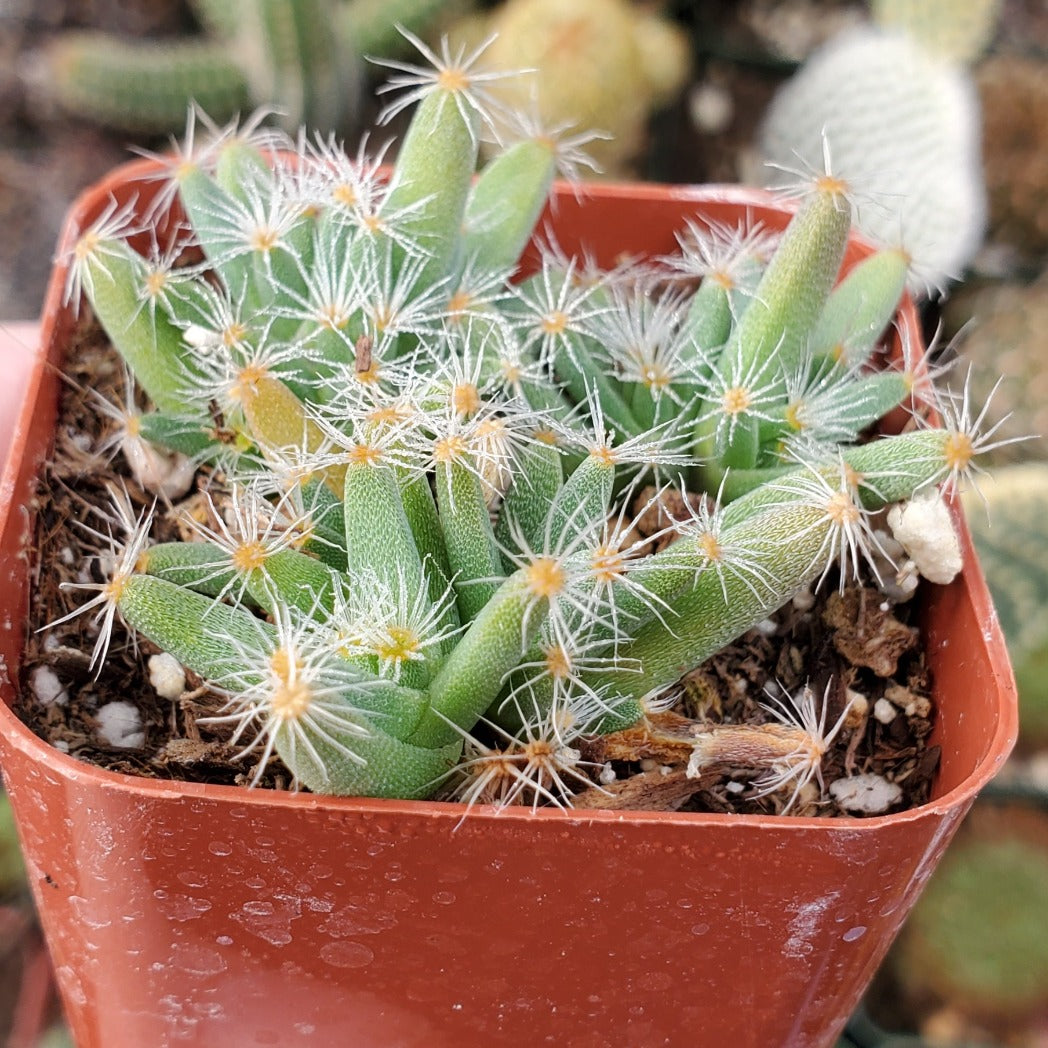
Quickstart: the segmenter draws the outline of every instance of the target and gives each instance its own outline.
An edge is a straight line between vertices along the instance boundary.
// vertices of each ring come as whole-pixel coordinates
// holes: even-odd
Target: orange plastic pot
[[[992,606],[969,544],[964,577],[930,595],[924,610],[928,658],[935,680],[942,765],[932,801],[914,811],[860,821],[667,813],[475,811],[460,825],[461,807],[442,803],[335,798],[134,779],[76,762],[34,737],[8,709],[17,686],[26,607],[29,499],[54,426],[57,377],[73,321],[61,302],[64,272],[60,264],[51,283],[39,356],[4,477],[0,585],[5,610],[0,649],[7,670],[0,707],[0,757],[70,1025],[81,1048],[140,1048],[145,1045],[345,1045],[357,1048],[568,1045],[577,1048],[663,1045],[815,1048],[833,1043],[978,790],[1003,763],[1017,733],[1014,685]],[[581,202],[562,189],[550,216],[565,250],[587,249],[606,265],[621,256],[669,252],[686,216],[734,223],[744,214],[780,229],[789,217],[769,196],[733,188],[593,187]],[[62,252],[111,197],[148,202],[150,165],[130,164],[79,199],[65,230]],[[919,339],[912,306],[899,319]]]

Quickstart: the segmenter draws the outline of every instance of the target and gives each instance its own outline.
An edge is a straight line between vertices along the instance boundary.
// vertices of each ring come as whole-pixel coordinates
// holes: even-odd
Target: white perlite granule
[[[38,665],[31,671],[29,679],[30,688],[40,704],[44,706],[65,705],[68,700],[68,694],[65,687],[52,669],[45,665]]]
[[[145,734],[142,728],[141,716],[137,707],[128,701],[117,700],[108,703],[98,709],[96,716],[97,730],[100,737],[111,746],[122,748],[141,748],[145,742]]]
[[[962,561],[959,543],[948,508],[938,490],[931,489],[919,493],[912,499],[893,506],[888,512],[887,521],[894,537],[901,544],[921,575],[932,582],[942,584],[950,583],[962,569]]]
[[[895,719],[897,712],[892,703],[886,699],[880,698],[875,702],[873,710],[873,715],[876,720],[883,724],[891,723]]]
[[[172,700],[178,699],[185,689],[186,682],[185,673],[179,662],[171,655],[167,653],[159,653],[151,656],[148,661],[148,670],[150,682],[160,697]]]
[[[829,788],[830,795],[842,809],[869,815],[883,813],[902,798],[902,788],[877,774],[868,773],[834,781]]]

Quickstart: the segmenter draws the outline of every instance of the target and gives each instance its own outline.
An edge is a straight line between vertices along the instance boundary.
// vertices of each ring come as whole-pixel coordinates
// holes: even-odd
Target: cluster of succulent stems
[[[361,151],[348,159],[337,142],[230,128],[167,159],[154,213],[176,206],[186,218],[169,243],[147,255],[128,246],[143,218],[115,206],[81,235],[71,262],[70,297],[85,296],[152,406],[110,405],[124,453],[156,479],[176,459],[208,476],[208,510],[189,542],[152,542],[150,517],[134,520],[123,498],[113,497],[119,537],[108,580],[71,615],[92,609],[98,618],[95,662],[103,661],[116,617],[181,662],[225,699],[217,716],[262,770],[275,752],[303,787],[326,793],[415,798],[452,795],[473,802],[570,804],[573,789],[592,782],[579,759],[582,740],[647,723],[663,694],[685,673],[835,570],[843,581],[879,553],[873,515],[919,490],[958,482],[983,444],[965,397],[942,400],[943,427],[916,424],[900,435],[865,439],[885,412],[929,397],[917,358],[880,371],[870,364],[903,294],[908,260],[900,249],[878,250],[838,279],[852,218],[846,184],[828,172],[812,177],[784,233],[684,222],[675,255],[602,272],[543,237],[535,272],[516,272],[558,174],[577,175],[584,143],[501,111],[474,56],[442,52],[431,69],[393,62],[391,114],[418,103],[392,166]],[[763,751],[751,732],[740,733],[735,762],[761,766],[767,788],[795,790],[813,778],[832,735],[812,695],[777,711]],[[686,520],[668,523],[657,553],[631,527],[642,485],[708,493]],[[695,739],[691,771],[714,759],[731,764],[730,731]],[[482,133],[509,142],[474,178]],[[185,265],[187,247],[203,261]]]

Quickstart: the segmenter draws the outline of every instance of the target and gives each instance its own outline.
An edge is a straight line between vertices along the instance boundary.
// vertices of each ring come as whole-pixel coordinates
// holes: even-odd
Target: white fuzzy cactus
[[[818,167],[825,141],[829,142],[835,162],[849,173],[862,198],[856,219],[858,227],[877,242],[902,246],[912,257],[910,287],[917,293],[958,278],[981,244],[987,213],[981,163],[978,97],[966,71],[901,33],[865,27],[845,33],[824,44],[777,93],[763,120],[757,143],[762,161],[783,168]]]

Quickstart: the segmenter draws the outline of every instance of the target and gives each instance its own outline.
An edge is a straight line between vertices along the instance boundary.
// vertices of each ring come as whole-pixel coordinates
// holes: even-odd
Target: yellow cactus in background
[[[497,35],[486,55],[490,67],[503,70],[532,69],[535,75],[499,83],[500,98],[513,107],[529,112],[533,107],[540,123],[598,129],[613,137],[586,147],[605,172],[621,171],[642,147],[648,114],[671,100],[687,80],[690,70],[690,43],[685,32],[663,16],[641,10],[624,0],[577,0],[569,4],[559,0],[508,0],[487,17],[460,24],[453,37]]]

